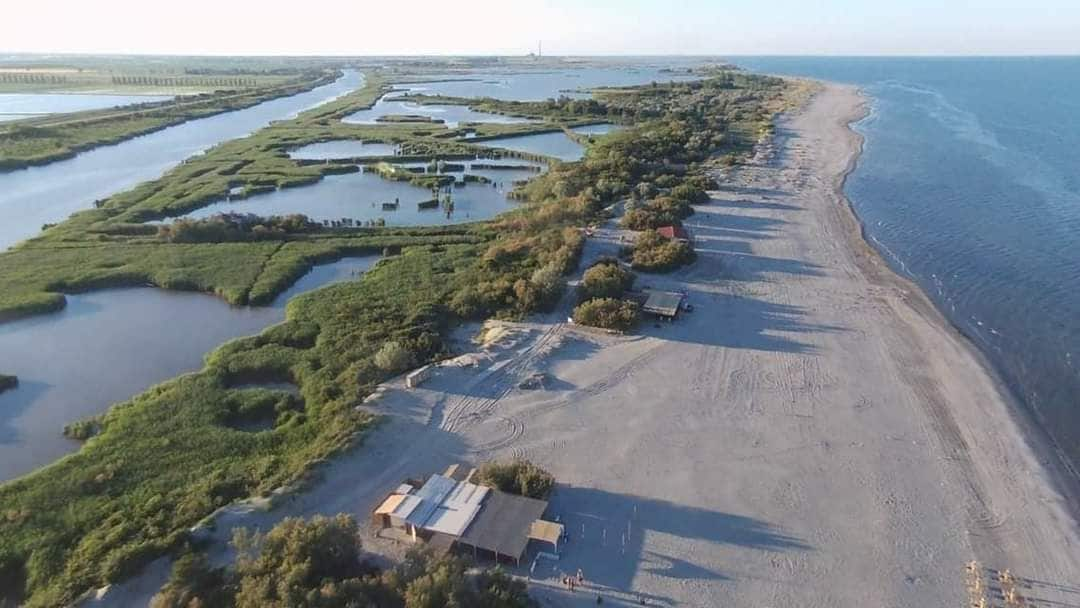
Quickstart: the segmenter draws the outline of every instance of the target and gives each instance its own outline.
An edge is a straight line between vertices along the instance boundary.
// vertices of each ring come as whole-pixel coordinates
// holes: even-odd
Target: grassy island
[[[520,316],[552,306],[563,286],[562,276],[575,270],[584,239],[581,228],[645,183],[659,195],[698,179],[710,158],[749,151],[785,100],[782,80],[732,73],[701,81],[605,91],[597,97],[595,115],[622,117],[628,129],[598,140],[579,163],[558,163],[519,189],[520,208],[488,222],[433,228],[327,228],[298,220],[267,220],[259,235],[210,227],[163,232],[142,222],[191,211],[221,198],[233,187],[298,186],[319,180],[332,165],[303,165],[283,152],[306,143],[350,138],[398,143],[431,158],[477,151],[439,124],[349,125],[339,119],[372,104],[390,84],[379,72],[371,72],[361,90],[245,137],[227,142],[151,181],[116,195],[0,255],[0,315],[10,318],[47,312],[63,305],[63,293],[136,283],[217,293],[231,302],[267,303],[316,262],[367,251],[393,251],[359,280],[336,284],[290,300],[284,322],[253,336],[230,341],[208,355],[203,369],[160,384],[94,418],[94,432],[78,452],[0,487],[0,588],[15,589],[28,606],[66,605],[86,590],[130,576],[155,557],[185,547],[189,528],[226,503],[304,482],[313,463],[349,446],[378,420],[356,406],[391,373],[379,353],[391,341],[416,365],[447,355],[446,332],[462,320]],[[299,398],[276,390],[231,388],[253,380],[289,380],[301,388]],[[546,109],[535,107],[549,128],[568,124],[561,108]],[[510,111],[515,103],[490,100],[486,108]],[[504,125],[483,125],[481,132],[497,131]],[[250,421],[269,421],[254,433]]]

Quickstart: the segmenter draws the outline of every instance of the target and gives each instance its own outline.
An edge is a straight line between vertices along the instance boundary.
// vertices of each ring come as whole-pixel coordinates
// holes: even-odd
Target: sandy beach
[[[803,109],[781,118],[776,139],[749,164],[722,178],[723,187],[685,223],[696,237],[697,263],[671,275],[639,275],[638,285],[686,291],[695,309],[672,323],[646,323],[636,335],[614,337],[565,324],[565,312],[526,323],[490,324],[485,345],[460,344],[465,356],[441,366],[433,379],[416,391],[392,382],[372,407],[388,417],[359,447],[321,466],[319,482],[275,504],[251,502],[227,508],[205,532],[218,564],[231,559],[226,540],[235,525],[269,527],[285,516],[348,512],[367,522],[369,510],[403,478],[435,472],[450,462],[525,456],[552,471],[560,482],[551,505],[572,535],[560,562],[537,561],[532,589],[543,605],[592,605],[600,593],[608,605],[701,606],[962,606],[966,598],[964,564],[976,559],[984,568],[1009,569],[1028,585],[1021,591],[1032,605],[1080,605],[1080,534],[1066,495],[1070,482],[1056,475],[1035,431],[1027,432],[1015,404],[971,347],[908,281],[898,278],[865,243],[842,192],[843,180],[857,159],[862,140],[848,126],[865,113],[864,99],[852,88],[826,84]],[[113,588],[102,604],[138,605],[167,572],[161,562],[139,579]],[[624,234],[611,223],[588,242],[587,259],[613,254]],[[589,584],[573,596],[559,589],[556,576],[582,568]],[[519,388],[519,381],[538,372],[551,378],[539,391]],[[391,556],[403,547],[367,537],[365,547]]]

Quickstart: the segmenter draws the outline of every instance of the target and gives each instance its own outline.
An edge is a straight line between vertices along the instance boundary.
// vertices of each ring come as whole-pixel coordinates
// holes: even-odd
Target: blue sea
[[[872,112],[855,128],[866,137],[865,150],[845,189],[866,229],[869,240],[898,271],[916,281],[964,334],[983,350],[1007,382],[1071,458],[1080,464],[1080,243],[1080,57],[1032,58],[805,58],[760,57],[736,59],[737,64],[752,71],[803,76],[858,85],[872,101]]]

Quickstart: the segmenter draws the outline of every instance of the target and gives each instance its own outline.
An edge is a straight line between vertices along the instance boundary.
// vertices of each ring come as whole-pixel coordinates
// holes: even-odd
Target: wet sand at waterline
[[[1021,593],[1054,605],[1080,605],[1080,537],[1065,494],[1074,486],[1047,463],[1054,460],[977,354],[912,285],[894,274],[863,240],[840,187],[860,151],[860,138],[847,126],[865,112],[856,89],[826,85],[802,110],[781,118],[777,138],[749,163],[721,179],[723,187],[686,222],[696,237],[697,262],[668,276],[639,275],[638,284],[687,292],[695,310],[672,323],[645,323],[636,336],[613,336],[568,326],[565,310],[527,323],[489,323],[484,345],[462,347],[471,353],[443,365],[421,389],[406,391],[397,380],[370,406],[388,419],[357,447],[320,467],[320,482],[280,500],[242,503],[223,510],[206,531],[216,563],[228,561],[230,528],[241,525],[267,528],[285,516],[350,512],[366,523],[371,508],[402,479],[441,470],[448,462],[524,456],[551,470],[559,481],[550,515],[559,515],[571,534],[560,562],[538,561],[531,586],[534,595],[558,605],[593,605],[599,592],[608,604],[636,604],[641,597],[653,606],[945,606],[965,603],[964,565],[971,560],[1033,580]],[[624,233],[610,223],[587,243],[586,261],[615,252]],[[556,577],[582,568],[587,584],[574,595],[561,590]],[[548,375],[544,389],[524,390],[518,384],[537,372]],[[364,547],[389,554],[401,548],[369,536]]]

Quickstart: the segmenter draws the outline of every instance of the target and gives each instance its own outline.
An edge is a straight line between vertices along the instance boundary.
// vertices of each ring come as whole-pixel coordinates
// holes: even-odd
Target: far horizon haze
[[[175,10],[135,0],[98,0],[94,2],[43,0],[30,3],[13,3],[3,9],[6,27],[0,53],[69,53],[242,55],[520,55],[535,51],[540,40],[547,55],[1080,55],[1080,1],[1041,0],[1025,3],[997,0],[941,2],[918,0],[867,3],[855,0],[823,0],[815,4],[799,0],[774,0],[766,5],[748,0],[687,0],[671,2],[632,0],[541,0],[526,3],[476,0],[458,8],[429,0],[414,0],[406,5],[357,3],[332,0],[311,5],[282,4],[241,0],[191,0]]]

